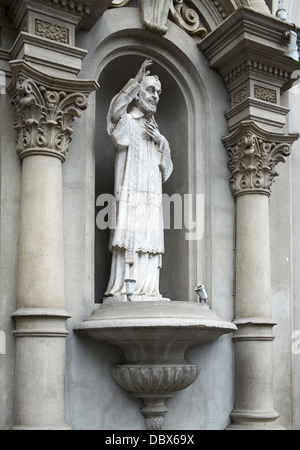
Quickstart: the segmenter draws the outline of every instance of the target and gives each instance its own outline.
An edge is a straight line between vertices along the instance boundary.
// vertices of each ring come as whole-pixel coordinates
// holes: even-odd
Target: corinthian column
[[[231,182],[237,205],[236,232],[237,236],[236,287],[236,314],[235,323],[239,330],[234,334],[236,363],[236,398],[235,407],[231,415],[232,422],[228,429],[283,429],[277,422],[279,415],[274,409],[273,392],[273,328],[275,324],[272,319],[271,276],[269,222],[269,198],[273,181],[277,174],[274,167],[280,162],[284,162],[291,152],[291,145],[299,136],[273,133],[262,129],[249,120],[241,123],[238,130],[223,140],[231,157],[229,165],[232,172]]]
[[[17,354],[16,423],[14,429],[68,429],[65,419],[65,339],[67,334],[65,322],[69,315],[65,310],[63,236],[62,184],[62,164],[65,160],[73,131],[72,126],[74,118],[81,116],[81,111],[87,109],[89,93],[96,88],[96,83],[87,81],[66,80],[50,77],[32,68],[23,61],[12,61],[11,65],[13,78],[9,90],[16,112],[17,150],[23,166],[22,179],[18,298],[18,309],[13,315],[16,321]]]

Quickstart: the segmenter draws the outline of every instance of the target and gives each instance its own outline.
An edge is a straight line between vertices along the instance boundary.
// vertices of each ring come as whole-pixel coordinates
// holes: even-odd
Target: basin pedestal
[[[145,425],[148,430],[158,430],[163,428],[164,417],[168,410],[165,404],[166,400],[192,384],[197,378],[200,372],[199,367],[188,363],[185,359],[185,353],[189,347],[217,339],[222,335],[235,331],[236,327],[233,323],[222,320],[204,303],[171,301],[169,302],[129,302],[123,303],[101,304],[92,316],[75,327],[75,331],[86,334],[97,340],[118,346],[124,352],[125,362],[113,368],[112,375],[120,386],[144,402],[141,411],[145,420]]]

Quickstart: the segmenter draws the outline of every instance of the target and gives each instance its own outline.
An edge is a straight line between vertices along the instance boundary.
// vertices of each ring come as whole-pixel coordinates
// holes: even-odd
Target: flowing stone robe
[[[124,88],[111,102],[107,120],[108,132],[115,146],[115,193],[116,219],[115,228],[111,230],[110,247],[112,254],[111,276],[105,296],[111,296],[115,297],[126,294],[125,279],[132,279],[136,281],[134,294],[161,298],[159,291],[159,275],[164,247],[162,199],[162,183],[168,179],[172,172],[173,168],[168,141],[163,136],[160,145],[156,144],[146,133],[145,123],[151,121],[156,124],[154,117],[147,117],[135,106],[127,113],[127,109],[140,88],[136,80],[132,78]],[[117,123],[112,122],[116,110],[120,119]]]

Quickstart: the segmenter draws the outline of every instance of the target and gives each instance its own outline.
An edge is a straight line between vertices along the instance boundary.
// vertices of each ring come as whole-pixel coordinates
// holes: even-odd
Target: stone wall
[[[123,360],[123,355],[117,347],[95,341],[72,330],[76,325],[92,314],[102,300],[110,269],[110,256],[107,249],[109,234],[96,228],[97,196],[113,191],[113,148],[106,132],[106,114],[110,100],[136,72],[144,58],[148,57],[154,60],[152,71],[160,76],[164,88],[157,119],[170,144],[174,163],[174,173],[165,187],[165,193],[200,196],[198,239],[187,240],[186,230],[165,230],[166,250],[161,278],[162,294],[176,301],[198,301],[193,288],[204,282],[209,295],[209,304],[221,319],[232,321],[236,318],[235,283],[236,246],[235,223],[236,203],[230,187],[229,157],[221,140],[229,134],[228,125],[234,129],[234,114],[225,116],[232,106],[229,93],[221,76],[198,46],[203,34],[192,36],[172,21],[168,20],[168,30],[165,36],[143,29],[139,1],[132,0],[127,7],[109,9],[96,21],[85,19],[83,28],[75,33],[79,18],[65,9],[59,21],[67,20],[71,42],[76,48],[68,48],[68,61],[50,49],[62,49],[65,42],[45,41],[46,36],[39,36],[39,54],[31,53],[33,41],[24,33],[13,48],[16,31],[10,20],[1,20],[1,74],[7,85],[11,80],[11,47],[14,57],[23,58],[23,50],[35,69],[47,72],[42,82],[51,84],[49,76],[60,78],[60,86],[66,86],[61,78],[71,77],[76,86],[85,79],[98,80],[101,88],[90,94],[88,108],[73,125],[74,132],[66,163],[62,165],[64,273],[65,309],[71,316],[66,323],[68,334],[66,341],[66,422],[75,430],[129,430],[144,429],[143,419],[139,412],[139,401],[118,386],[111,375],[112,367]],[[300,337],[299,279],[298,274],[300,243],[299,227],[300,215],[298,176],[300,143],[294,143],[291,157],[278,167],[279,176],[273,186],[270,201],[270,237],[273,319],[277,324],[274,328],[274,400],[281,424],[288,429],[300,429],[299,391],[300,346],[297,341]],[[18,307],[17,297],[22,166],[15,147],[16,137],[14,128],[15,112],[10,97],[1,84],[0,107],[1,124],[0,169],[1,222],[0,243],[0,281],[1,287],[0,322],[0,388],[0,429],[10,429],[16,422],[19,405],[16,401],[16,359],[15,320],[11,317]],[[167,401],[170,410],[165,419],[165,429],[174,430],[187,429],[223,429],[228,426],[235,401],[235,379],[234,344],[230,334],[213,342],[190,348],[186,356],[188,361],[201,367],[200,376],[194,384]],[[299,101],[300,89],[298,84],[282,96],[282,116],[292,109],[282,133],[296,133],[300,131],[298,118],[300,113]],[[284,0],[290,21],[300,25],[298,1]],[[226,9],[210,10],[206,25],[213,28],[226,17]],[[46,53],[54,58],[50,66],[42,49],[44,44]],[[202,13],[206,11],[202,2],[195,1]],[[260,118],[272,123],[274,115]],[[52,363],[48,377],[57,370]],[[264,1],[254,2],[265,10]],[[269,101],[267,111],[275,112]],[[45,187],[40,178],[40,190]],[[16,316],[19,323],[25,318]],[[19,339],[24,331],[19,329]]]
[[[148,56],[154,59],[153,74],[156,69],[162,80],[163,92],[157,118],[170,140],[175,164],[174,177],[166,187],[166,192],[184,194],[195,193],[203,195],[205,200],[204,235],[197,241],[186,242],[185,231],[175,230],[171,239],[166,229],[166,250],[161,279],[163,293],[175,300],[195,301],[194,287],[204,281],[210,294],[210,302],[218,315],[227,320],[233,320],[233,268],[234,202],[228,184],[227,156],[220,139],[226,132],[224,114],[229,105],[225,89],[219,75],[210,70],[207,60],[197,49],[196,41],[171,23],[168,34],[159,45],[156,37],[139,29],[139,10],[126,9],[106,12],[90,33],[81,32],[78,38],[78,45],[89,50],[82,69],[82,77],[99,79],[100,88],[96,95],[96,121],[93,125],[93,103],[87,115],[86,125],[80,124],[76,130],[77,137],[82,136],[81,126],[96,130],[96,141],[88,140],[85,155],[80,151],[81,145],[74,149],[71,164],[65,167],[65,175],[75,192],[82,191],[81,202],[75,208],[73,200],[64,200],[72,216],[65,211],[66,224],[72,219],[72,224],[66,230],[65,240],[68,256],[73,262],[66,265],[66,281],[69,291],[74,291],[67,301],[73,317],[68,323],[69,329],[85,317],[93,307],[92,274],[79,270],[79,266],[93,258],[93,240],[88,236],[84,237],[84,219],[89,230],[95,225],[94,214],[95,199],[92,192],[93,158],[96,153],[96,171],[97,193],[111,192],[113,168],[112,147],[106,135],[105,117],[110,100],[136,72],[143,58]],[[122,356],[118,350],[71,333],[67,340],[68,420],[75,429],[132,429],[143,428],[137,401],[117,386],[111,378],[110,369]],[[221,429],[226,427],[233,404],[233,355],[231,337],[226,336],[213,343],[189,350],[187,359],[201,367],[201,375],[195,384],[169,401],[170,412],[166,416],[165,429]],[[99,301],[109,272],[109,256],[96,255],[95,281],[100,296],[94,300]],[[105,246],[107,239],[96,229],[96,247],[107,253]],[[73,257],[74,249],[72,242],[82,242],[81,261]],[[79,275],[86,284],[87,292],[75,288]],[[191,413],[182,417],[181,408],[183,404]],[[86,411],[82,414],[82,405],[86,405]],[[83,185],[84,180],[88,181],[89,187]],[[85,220],[82,211],[87,211]],[[211,402],[212,390],[215,398]],[[216,123],[219,130],[215,134]],[[76,260],[78,268],[75,273]]]

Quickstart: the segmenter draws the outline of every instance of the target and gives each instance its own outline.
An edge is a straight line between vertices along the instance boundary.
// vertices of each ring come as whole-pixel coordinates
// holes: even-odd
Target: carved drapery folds
[[[59,80],[54,90],[55,84],[45,75],[33,70],[23,61],[12,62],[13,80],[9,89],[16,112],[15,130],[17,134],[16,147],[21,160],[28,155],[37,154],[56,156],[64,163],[73,134],[72,123],[76,117],[81,118],[81,111],[87,110],[89,93],[97,87],[95,82]],[[83,93],[79,90],[82,85]]]
[[[241,123],[240,127],[231,135],[223,139],[225,145],[231,158],[228,166],[232,173],[231,184],[233,192],[236,197],[240,195],[254,193],[264,194],[270,196],[273,182],[278,175],[275,169],[279,162],[285,162],[285,160],[291,153],[291,147],[293,142],[299,138],[298,134],[290,134],[288,135],[270,132],[258,127],[254,122],[246,121]]]

